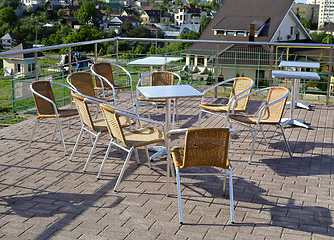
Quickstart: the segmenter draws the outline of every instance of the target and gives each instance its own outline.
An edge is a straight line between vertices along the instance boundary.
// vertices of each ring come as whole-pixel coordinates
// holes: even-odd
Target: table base
[[[282,118],[281,123],[282,126],[289,125],[293,125],[306,128],[309,129],[310,127],[309,125],[305,124],[305,121],[300,119],[294,119],[286,118]]]
[[[295,102],[295,107],[302,108],[307,110],[311,110],[310,106],[311,104],[303,102]],[[287,102],[285,107],[288,108],[291,106],[291,102]]]

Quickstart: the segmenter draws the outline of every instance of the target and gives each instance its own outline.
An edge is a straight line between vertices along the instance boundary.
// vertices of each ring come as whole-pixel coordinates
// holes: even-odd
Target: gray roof
[[[214,29],[248,30],[251,23],[255,23],[256,30],[265,23],[267,24],[266,34],[261,35],[255,38],[255,42],[266,42],[270,40],[284,18],[293,4],[294,0],[225,0],[215,16],[208,25],[199,38],[201,40],[214,40],[237,41],[248,41],[248,37],[242,36],[214,35]],[[189,49],[202,49],[204,50],[213,49],[213,44],[195,43]],[[223,49],[231,45],[225,45]]]
[[[4,40],[6,39],[7,40],[16,39],[15,33],[14,35],[12,32],[8,32],[10,33],[6,33],[3,37],[0,38]]]

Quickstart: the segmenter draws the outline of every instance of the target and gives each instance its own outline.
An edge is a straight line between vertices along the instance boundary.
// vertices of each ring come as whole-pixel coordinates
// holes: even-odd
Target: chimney
[[[250,24],[249,31],[249,40],[250,42],[254,42],[255,34],[255,24]]]

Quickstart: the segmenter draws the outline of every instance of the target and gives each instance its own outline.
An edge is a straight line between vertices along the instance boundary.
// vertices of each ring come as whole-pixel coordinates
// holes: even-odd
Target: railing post
[[[329,97],[330,91],[331,79],[332,75],[333,59],[333,47],[330,47],[330,57],[329,61],[328,76],[327,90],[326,99],[326,104],[328,107],[329,103]]]
[[[215,84],[219,83],[218,82],[218,74],[219,76],[218,72],[219,68],[218,70],[219,66],[219,44],[216,44],[215,59],[214,63],[215,62],[214,74]],[[215,96],[213,97],[217,98],[218,93],[217,88],[215,88],[215,92],[214,94]]]
[[[15,88],[14,79],[11,80],[12,94],[12,110],[14,114],[15,112]]]
[[[94,44],[95,50],[95,56],[94,63],[97,63],[98,54],[97,50],[98,52],[97,43]]]
[[[273,86],[272,72],[273,68],[274,60],[274,53],[273,55],[274,48],[272,44],[270,47],[270,53],[269,64],[270,68],[269,73],[269,86]]]
[[[118,63],[119,51],[119,42],[120,41],[116,40],[116,63]]]
[[[39,53],[35,52],[34,53],[34,58],[35,64],[34,62],[35,68],[35,81],[38,81],[39,71],[40,70],[38,64],[37,60],[38,62],[37,54]]]
[[[71,55],[72,57],[71,51],[71,47],[68,47],[68,51],[69,63],[69,71],[68,71],[70,75],[72,72],[72,60]]]

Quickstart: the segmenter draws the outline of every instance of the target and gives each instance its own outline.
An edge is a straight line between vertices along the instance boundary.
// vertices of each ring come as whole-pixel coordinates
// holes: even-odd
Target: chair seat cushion
[[[62,118],[74,116],[78,115],[78,113],[77,109],[58,109],[58,113],[60,118]],[[55,118],[57,117],[55,113],[52,110],[52,112],[37,116],[39,117],[37,118]]]
[[[130,130],[124,129],[124,135],[126,140],[126,144],[129,146],[139,147],[143,146],[164,141],[164,133],[158,129],[149,127],[150,128],[142,128],[135,130]]]
[[[204,109],[213,111],[218,112],[227,112],[228,108],[228,105],[226,104],[200,104],[199,106]],[[234,110],[234,112],[246,112],[246,110],[244,109],[238,109],[238,108],[237,106]]]
[[[256,124],[258,120],[258,115],[250,115],[234,114],[230,114],[229,117],[231,119],[240,122],[248,124]],[[261,118],[260,120],[260,124],[272,125],[276,125],[279,124],[278,122],[270,120],[271,119]]]

